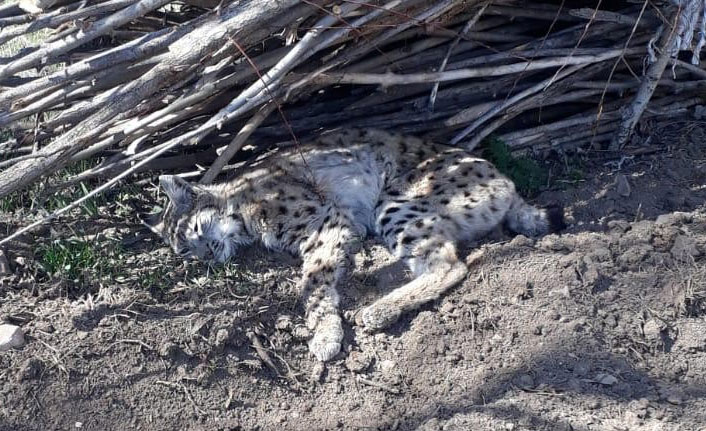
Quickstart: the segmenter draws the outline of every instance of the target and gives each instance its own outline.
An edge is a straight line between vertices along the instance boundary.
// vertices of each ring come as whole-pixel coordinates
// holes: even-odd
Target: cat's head
[[[190,184],[177,176],[165,175],[159,177],[160,188],[170,200],[163,212],[155,215],[144,222],[148,227],[163,238],[175,253],[185,258],[194,258],[209,262],[225,262],[235,253],[239,245],[249,242],[240,216],[229,211],[228,202],[222,197],[202,187]]]

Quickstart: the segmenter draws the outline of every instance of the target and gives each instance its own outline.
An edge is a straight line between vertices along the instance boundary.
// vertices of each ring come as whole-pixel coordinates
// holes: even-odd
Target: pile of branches
[[[0,60],[0,128],[14,127],[15,138],[0,145],[0,197],[22,189],[71,163],[89,159],[96,160],[89,169],[52,186],[57,190],[92,178],[107,180],[98,192],[134,173],[175,168],[205,183],[212,182],[247,141],[264,145],[301,139],[337,127],[376,127],[411,133],[471,149],[493,133],[515,150],[582,147],[622,150],[640,118],[676,115],[700,104],[706,75],[698,55],[705,42],[704,0],[536,1],[490,0],[220,0],[24,0],[0,7],[0,44],[12,43],[15,38],[51,29],[49,37]]]

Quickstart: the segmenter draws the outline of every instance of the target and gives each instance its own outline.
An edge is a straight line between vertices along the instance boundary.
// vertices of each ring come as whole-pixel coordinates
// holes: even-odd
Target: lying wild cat
[[[191,185],[176,176],[160,176],[160,185],[170,200],[156,229],[178,255],[222,263],[232,257],[241,246],[259,241],[269,248],[301,255],[303,272],[300,282],[307,324],[314,334],[309,343],[310,351],[321,361],[329,360],[340,351],[343,332],[336,287],[343,276],[354,239],[372,233],[380,236],[392,253],[406,262],[416,278],[378,300],[362,311],[361,322],[371,330],[382,329],[394,322],[402,314],[434,299],[464,278],[468,268],[457,258],[456,243],[480,236],[502,223],[515,232],[533,236],[564,228],[561,208],[538,209],[525,203],[515,190],[514,184],[487,162],[463,150],[377,130],[347,130],[323,135],[311,144],[280,151],[257,162],[232,181],[220,185],[204,186]]]

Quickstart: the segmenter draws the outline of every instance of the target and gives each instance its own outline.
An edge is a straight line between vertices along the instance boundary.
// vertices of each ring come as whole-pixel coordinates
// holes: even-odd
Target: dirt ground
[[[565,205],[571,224],[566,232],[536,240],[499,232],[465,249],[472,270],[467,280],[438,301],[406,316],[384,333],[366,334],[354,324],[357,311],[407,278],[403,267],[394,264],[383,247],[371,240],[364,244],[347,285],[341,288],[346,330],[343,352],[323,367],[307,352],[307,334],[294,287],[296,259],[252,248],[236,263],[214,268],[182,263],[136,222],[130,211],[115,216],[116,199],[110,198],[97,217],[78,221],[69,228],[102,254],[90,269],[72,273],[72,277],[46,275],[46,249],[28,240],[7,250],[11,272],[0,284],[0,319],[23,327],[28,341],[22,349],[0,353],[0,430],[184,430],[706,430],[706,145],[706,128],[696,123],[664,125],[650,142],[660,151],[621,160],[587,156],[569,180],[558,180],[535,200],[539,205],[558,200]],[[59,223],[37,234],[48,244],[68,234]],[[2,231],[8,231],[27,219],[19,211],[3,214]]]

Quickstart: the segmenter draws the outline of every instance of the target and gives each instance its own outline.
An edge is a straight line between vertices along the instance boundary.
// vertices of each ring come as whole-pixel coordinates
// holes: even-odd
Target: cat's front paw
[[[363,310],[357,323],[360,324],[370,331],[376,331],[384,329],[388,327],[398,319],[399,315],[398,313],[389,307],[381,306],[378,304],[372,304]]]
[[[340,323],[335,327],[331,327],[317,328],[317,329],[314,335],[309,341],[309,349],[316,357],[320,361],[329,361],[341,350],[341,343],[343,336],[343,332]]]

